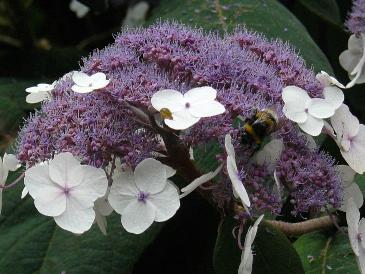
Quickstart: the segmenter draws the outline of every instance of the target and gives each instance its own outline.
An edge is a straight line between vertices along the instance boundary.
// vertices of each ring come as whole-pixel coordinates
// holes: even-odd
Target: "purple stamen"
[[[185,105],[186,108],[190,108],[190,103],[188,101]]]
[[[137,197],[139,202],[144,202],[145,204],[147,197],[148,199],[149,193],[147,192],[140,191],[142,192],[139,192]]]

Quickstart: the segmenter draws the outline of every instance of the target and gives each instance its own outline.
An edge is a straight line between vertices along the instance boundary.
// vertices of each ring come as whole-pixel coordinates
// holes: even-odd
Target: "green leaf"
[[[365,174],[361,175],[358,174],[355,179],[355,181],[359,186],[363,194],[365,194]]]
[[[328,273],[331,274],[355,274],[359,273],[354,254],[349,243],[348,236],[340,232],[333,235],[327,235],[320,232],[314,232],[301,236],[294,244],[294,245],[302,261],[306,274],[315,274],[319,273],[324,274]]]
[[[327,21],[333,24],[340,25],[342,24],[342,18],[341,20],[340,10],[337,4],[336,0],[300,0],[295,2],[295,3],[303,9],[307,9],[307,11],[322,19]]]
[[[232,31],[238,24],[245,25],[250,29],[264,33],[268,38],[278,38],[289,42],[297,48],[309,66],[313,66],[316,71],[325,70],[332,74],[332,69],[325,56],[314,42],[304,27],[296,17],[281,4],[277,1],[273,0],[257,1],[259,0],[219,0],[211,1],[189,0],[180,0],[176,1],[168,0],[161,0],[159,8],[156,9],[148,23],[154,22],[157,18],[178,20],[189,25],[202,27],[207,30],[225,30]]]
[[[299,274],[304,273],[299,257],[292,245],[285,235],[267,223],[262,222],[259,227],[253,246],[254,255],[253,268],[253,274],[294,274],[292,273]],[[222,219],[219,229],[214,254],[214,258],[213,262],[217,274],[236,274],[241,260],[241,251],[237,245],[237,240],[233,238],[232,231],[237,223],[232,217],[226,217]],[[242,235],[243,241],[247,228]]]
[[[5,191],[3,197],[4,207],[0,221],[0,273],[25,274],[40,274],[59,273],[63,271],[67,273],[110,274],[118,273],[119,274],[130,273],[134,264],[146,247],[150,244],[161,229],[162,224],[155,224],[146,232],[140,235],[130,234],[123,230],[120,221],[120,216],[114,215],[108,219],[108,235],[104,236],[94,224],[91,230],[80,236],[72,234],[57,227],[52,218],[40,215],[36,210],[31,197],[20,200],[21,185],[15,189]]]

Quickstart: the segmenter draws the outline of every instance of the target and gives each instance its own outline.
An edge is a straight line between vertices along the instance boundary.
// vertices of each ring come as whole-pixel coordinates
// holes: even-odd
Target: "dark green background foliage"
[[[155,224],[146,233],[137,236],[129,234],[122,229],[119,217],[114,215],[109,219],[108,236],[103,236],[95,224],[92,230],[78,237],[58,228],[52,219],[41,216],[35,209],[31,198],[20,199],[21,186],[4,193],[4,207],[0,220],[0,274],[60,273],[64,271],[74,274],[83,273],[134,273],[138,274],[155,273],[213,273],[224,274],[237,273],[241,253],[231,232],[237,222],[229,216],[223,217],[219,226],[219,214],[196,194],[183,199],[181,208],[175,217],[166,224]],[[15,138],[18,129],[34,107],[25,103],[25,88],[41,82],[51,82],[67,72],[78,68],[78,62],[93,49],[103,47],[112,41],[112,33],[118,31],[129,2],[119,0],[120,6],[110,9],[100,8],[102,1],[93,1],[99,12],[92,12],[83,19],[78,19],[68,8],[69,1],[25,0],[2,0],[0,7],[0,151],[5,151]],[[316,72],[323,70],[336,75],[343,83],[347,82],[347,75],[338,64],[338,56],[346,47],[349,34],[344,30],[343,23],[351,1],[319,0],[266,0],[161,0],[158,6],[154,0],[146,25],[151,24],[160,18],[180,21],[189,25],[202,27],[208,31],[228,32],[233,30],[237,24],[245,25],[249,29],[264,33],[267,37],[278,38],[291,43]],[[345,234],[337,233],[314,233],[302,236],[297,240],[288,238],[265,223],[260,226],[254,246],[254,274],[317,273],[357,273],[357,267]],[[217,145],[210,144],[195,151],[198,166],[204,171],[209,171],[216,167],[215,152]],[[363,86],[357,86],[347,93],[346,102],[361,120],[365,121]],[[365,191],[365,177],[358,177],[359,186]],[[324,147],[332,153],[333,143],[325,142]]]

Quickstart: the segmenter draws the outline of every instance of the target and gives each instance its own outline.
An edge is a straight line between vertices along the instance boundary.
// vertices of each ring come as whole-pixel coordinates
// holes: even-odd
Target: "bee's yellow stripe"
[[[244,130],[252,137],[257,144],[260,144],[261,143],[261,139],[259,138],[250,124],[246,123],[244,126]]]

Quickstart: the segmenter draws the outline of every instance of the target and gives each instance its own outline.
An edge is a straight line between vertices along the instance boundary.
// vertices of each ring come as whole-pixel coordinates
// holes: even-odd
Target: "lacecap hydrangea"
[[[316,78],[314,72],[306,67],[305,63],[291,46],[278,40],[269,40],[242,27],[236,29],[232,34],[220,35],[176,23],[161,22],[146,28],[128,29],[117,35],[113,44],[101,50],[97,50],[84,60],[80,70],[90,75],[97,72],[104,72],[111,83],[106,88],[87,94],[79,94],[71,91],[72,79],[67,75],[58,81],[52,93],[52,99],[42,103],[42,107],[27,120],[20,134],[17,152],[19,160],[30,166],[53,157],[54,153],[69,152],[81,159],[83,163],[98,167],[107,167],[115,155],[121,158],[122,165],[134,167],[145,158],[154,157],[177,169],[179,175],[192,180],[179,165],[179,160],[166,147],[159,134],[136,117],[136,110],[152,111],[151,98],[158,90],[173,89],[183,93],[194,87],[209,86],[217,90],[217,100],[227,108],[224,114],[201,120],[189,129],[174,133],[180,145],[204,153],[205,144],[216,142],[221,148],[214,159],[218,162],[225,161],[224,140],[226,134],[230,134],[236,153],[237,168],[252,202],[251,210],[255,214],[270,212],[275,215],[280,214],[284,203],[291,201],[293,214],[329,206],[338,207],[341,203],[341,182],[334,166],[334,159],[317,148],[311,147],[295,124],[283,117],[282,88],[292,85],[305,89],[311,97],[322,97],[323,86]],[[251,160],[256,148],[241,141],[241,127],[237,125],[237,117],[252,117],[256,110],[271,109],[277,113],[280,125],[270,137],[283,140],[284,148],[280,158],[275,164],[276,177],[284,188],[282,192],[276,190],[273,170],[263,165],[259,166]],[[219,176],[207,191],[219,208],[232,205],[233,199],[231,185],[227,176]]]

